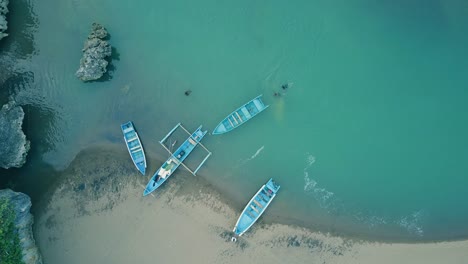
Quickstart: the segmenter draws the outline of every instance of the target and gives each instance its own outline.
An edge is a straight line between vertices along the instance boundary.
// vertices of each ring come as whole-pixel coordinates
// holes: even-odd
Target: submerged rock
[[[7,24],[6,15],[8,12],[8,8],[7,6],[9,2],[9,0],[0,0],[0,40],[8,35],[9,34],[5,33],[7,29]]]
[[[9,189],[0,190],[0,199],[7,199],[12,206],[15,212],[15,223],[14,223],[18,233],[22,250],[24,263],[29,264],[42,264],[42,260],[41,256],[37,247],[33,236],[32,227],[34,220],[32,214],[30,213],[31,203],[30,197],[25,194],[13,191]]]
[[[30,148],[30,144],[22,130],[22,125],[24,117],[24,110],[13,101],[12,101],[2,106],[0,110],[0,167],[7,169],[13,167],[21,167],[26,161],[26,155]]]
[[[97,23],[92,23],[92,30],[87,39],[84,45],[83,52],[83,56],[80,62],[80,67],[75,75],[83,81],[89,81],[96,80],[102,77],[106,70],[108,63],[105,57],[110,57],[112,53],[112,49],[109,43],[104,39],[109,35],[105,28],[101,25]]]

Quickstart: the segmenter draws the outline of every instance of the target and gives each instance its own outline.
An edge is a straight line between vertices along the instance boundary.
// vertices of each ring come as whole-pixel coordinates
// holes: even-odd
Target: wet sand
[[[241,210],[230,204],[223,196],[201,177],[194,177],[180,170],[154,195],[142,197],[143,186],[149,177],[138,175],[123,149],[109,146],[103,148],[87,150],[79,154],[69,167],[37,206],[36,213],[35,235],[45,263],[49,264],[62,263],[250,263],[438,263],[468,263],[468,241],[416,244],[394,244],[359,241],[324,234],[303,228],[279,224],[267,224],[261,219],[236,243],[230,242],[231,231]],[[149,160],[150,165],[161,163]]]

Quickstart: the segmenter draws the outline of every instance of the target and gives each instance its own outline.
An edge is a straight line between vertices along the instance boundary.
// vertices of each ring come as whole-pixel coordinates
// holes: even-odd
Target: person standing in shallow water
[[[281,86],[282,90],[287,90],[285,89],[289,88],[289,84],[287,83],[282,85]],[[274,96],[276,97],[280,97],[282,94],[279,92],[274,92]]]

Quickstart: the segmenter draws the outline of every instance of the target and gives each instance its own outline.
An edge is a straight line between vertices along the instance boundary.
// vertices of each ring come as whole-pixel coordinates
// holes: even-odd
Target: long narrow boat
[[[276,195],[280,188],[281,187],[272,180],[274,179],[270,179],[266,184],[262,186],[259,190],[248,203],[242,212],[234,227],[233,231],[235,235],[240,236],[246,232],[259,218],[270,204]],[[232,239],[235,240],[235,238]]]
[[[123,124],[122,123],[121,127],[127,147],[129,153],[131,157],[133,162],[139,171],[145,176],[146,164],[146,160],[143,147],[141,143],[140,139],[131,121],[128,122]]]
[[[262,95],[260,95],[255,98],[240,107],[234,111],[230,114],[218,124],[212,133],[213,135],[222,134],[226,133],[238,127],[258,114],[267,108],[268,106],[263,103],[262,99]]]
[[[184,141],[181,145],[167,160],[155,173],[150,180],[145,188],[143,196],[148,195],[162,185],[173,173],[183,162],[186,158],[193,150],[199,143],[207,132],[201,130],[202,126],[200,126],[190,135],[188,139]],[[173,131],[169,132],[172,133]]]

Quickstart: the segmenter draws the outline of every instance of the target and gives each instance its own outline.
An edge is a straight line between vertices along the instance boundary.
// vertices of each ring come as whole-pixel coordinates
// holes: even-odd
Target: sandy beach
[[[468,262],[468,241],[415,244],[365,242],[328,235],[303,228],[279,224],[266,224],[261,220],[235,243],[230,241],[231,231],[242,208],[235,208],[202,177],[193,177],[180,171],[160,190],[154,195],[142,197],[143,186],[148,178],[139,176],[124,152],[109,146],[104,149],[84,151],[78,156],[36,208],[35,236],[46,264],[64,263],[269,263],[448,263],[459,264]],[[103,168],[97,164],[107,164]],[[278,199],[286,199],[280,195]]]

